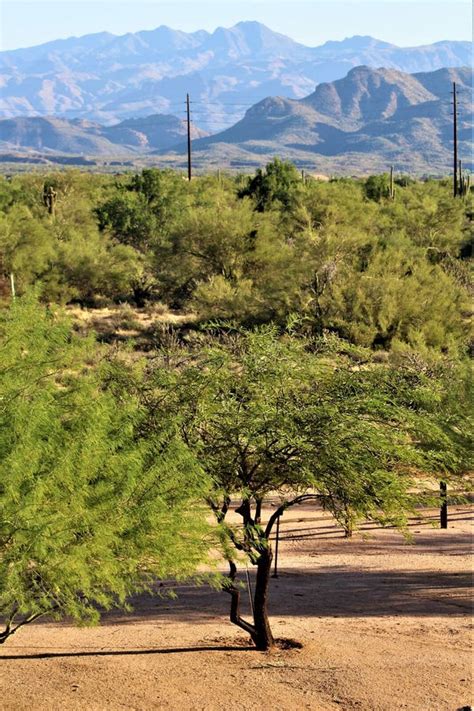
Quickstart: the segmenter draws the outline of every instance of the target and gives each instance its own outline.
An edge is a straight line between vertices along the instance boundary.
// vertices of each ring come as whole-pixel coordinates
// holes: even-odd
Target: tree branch
[[[267,524],[265,531],[265,538],[269,538],[274,525],[278,517],[282,515],[287,508],[300,504],[306,501],[313,500],[319,500],[327,498],[325,495],[317,494],[303,494],[290,501],[284,502],[271,516]]]
[[[229,560],[230,571],[229,576],[229,583],[226,584],[223,589],[231,595],[230,621],[248,633],[254,641],[256,633],[255,627],[242,618],[240,614],[240,590],[234,585],[237,569],[235,563]]]
[[[7,623],[4,631],[0,633],[0,644],[5,643],[7,639],[23,626],[30,623],[39,618],[43,616],[51,613],[58,609],[59,609],[59,605],[56,605],[51,608],[45,611],[31,615],[25,618],[14,627],[12,629],[12,624],[15,614],[14,612]]]

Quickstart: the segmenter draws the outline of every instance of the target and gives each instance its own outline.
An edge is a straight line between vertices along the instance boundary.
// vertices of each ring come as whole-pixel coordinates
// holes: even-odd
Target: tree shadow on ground
[[[299,541],[305,539],[313,539],[326,538],[335,540],[344,538],[344,531],[330,515],[320,509],[316,514],[312,512],[308,517],[303,510],[298,516],[298,509],[291,509],[289,513],[281,517],[280,541]],[[449,512],[448,532],[439,530],[439,513],[429,515],[422,513],[419,517],[413,516],[408,521],[408,532],[416,534],[415,542],[417,552],[423,551],[421,543],[429,543],[431,553],[437,551],[438,544],[444,545],[447,539],[452,533],[449,529],[455,524],[462,524],[473,520],[473,509],[469,507],[462,509],[458,508]],[[381,534],[385,537],[389,534],[395,534],[400,545],[391,546],[391,550],[399,551],[406,543],[400,535],[395,526],[381,527],[376,521],[367,521],[358,526],[359,533],[369,538],[371,534]],[[431,536],[424,540],[417,534],[436,530],[444,537],[434,542]],[[296,524],[306,523],[308,526],[302,527]],[[275,530],[271,538],[275,539]],[[381,542],[387,545],[383,537]]]
[[[45,652],[29,654],[7,654],[0,657],[1,660],[28,660],[39,659],[81,657],[100,657],[123,656],[154,655],[165,655],[182,653],[211,652],[218,652],[255,651],[255,646],[205,646],[183,647],[148,649],[130,649],[83,651]]]
[[[405,542],[400,535],[392,530],[379,531],[376,536],[366,538],[359,536],[343,541],[338,530],[334,539],[320,534],[320,529],[311,530],[308,537],[293,544],[282,526],[279,576],[270,583],[270,613],[275,619],[288,617],[313,618],[347,617],[363,618],[400,616],[418,618],[437,616],[449,618],[464,617],[471,613],[472,571],[423,570],[423,555],[435,553],[444,556],[470,555],[473,537],[466,532],[433,530],[425,526],[412,544]],[[213,623],[228,624],[230,598],[227,594],[208,587],[165,581],[156,585],[157,595],[144,594],[131,599],[133,610],[128,613],[116,610],[103,613],[102,625],[148,623],[163,625],[188,622],[196,625]],[[293,545],[297,545],[296,556],[304,556],[310,561],[307,567],[285,567],[285,556],[294,555]],[[242,613],[250,618],[250,608],[244,568],[240,573],[242,588]],[[400,569],[400,553],[407,556],[407,568]],[[177,591],[176,600],[161,596],[171,590]],[[254,571],[249,565],[250,581],[254,585]],[[51,620],[45,619],[34,624],[51,624]],[[338,565],[331,563],[334,554],[338,556]],[[393,554],[397,556],[393,569],[390,558]],[[290,532],[295,521],[288,521]],[[68,626],[69,621],[57,624]]]
[[[344,538],[344,531],[334,520],[325,515],[313,516],[307,518],[293,517],[288,519],[282,518],[280,540],[297,541],[306,539],[321,538],[339,539]],[[439,530],[439,515],[433,515],[420,518],[412,517],[409,521],[408,530],[417,534],[424,530]],[[388,526],[382,529],[377,522],[367,522],[359,526],[358,530],[363,536],[378,532],[389,533],[398,531],[394,526]],[[472,509],[459,510],[449,515],[449,524],[457,524],[472,521]],[[421,537],[417,535],[415,543],[418,550],[422,547],[418,544],[423,542]],[[428,542],[433,550],[433,539],[423,541]],[[307,527],[296,526],[297,523],[307,523]],[[404,542],[400,537],[400,542],[403,546]],[[275,532],[271,538],[275,540]],[[400,550],[399,546],[394,550]]]
[[[349,541],[347,565],[324,565],[324,554],[316,555],[314,568],[287,568],[283,565],[278,572],[278,578],[272,580],[270,588],[270,612],[275,617],[380,617],[397,616],[422,617],[429,616],[460,617],[471,614],[472,575],[470,571],[458,572],[430,570],[391,570],[382,556],[387,554],[382,547],[379,552],[380,568],[357,567],[357,553]],[[131,613],[109,612],[104,617],[103,624],[127,623],[142,620],[164,622],[171,620],[190,621],[194,624],[205,623],[228,616],[229,597],[225,594],[209,587],[177,586],[177,600],[157,599],[151,596],[141,596],[131,601],[134,609]],[[242,609],[245,614],[250,614],[245,572],[241,570],[240,579],[242,586]],[[453,536],[450,546],[456,549],[458,537]],[[249,575],[253,587],[254,570]],[[374,566],[378,552],[374,551]]]

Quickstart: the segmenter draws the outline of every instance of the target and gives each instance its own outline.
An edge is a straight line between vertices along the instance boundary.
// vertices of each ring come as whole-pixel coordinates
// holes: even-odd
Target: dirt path
[[[416,544],[406,544],[397,533],[367,527],[353,540],[346,540],[321,511],[307,507],[287,512],[282,523],[279,578],[272,581],[271,608],[275,635],[300,639],[304,649],[264,654],[249,649],[247,638],[227,621],[227,596],[206,588],[180,587],[178,600],[137,599],[134,613],[128,616],[108,615],[99,629],[77,629],[66,624],[37,624],[23,630],[0,650],[0,710],[5,711],[101,711],[130,710],[253,711],[311,709],[315,711],[349,710],[368,711],[453,711],[472,702],[472,675],[470,597],[471,512],[466,506],[452,510],[449,530],[441,532],[427,524],[413,524]]]

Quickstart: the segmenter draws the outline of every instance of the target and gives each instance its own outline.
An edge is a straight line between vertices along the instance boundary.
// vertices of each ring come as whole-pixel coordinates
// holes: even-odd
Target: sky
[[[305,44],[312,46],[358,34],[367,35],[402,46],[426,44],[445,39],[456,40],[471,40],[471,3],[459,0],[255,0],[171,0],[0,0],[0,18],[1,22],[0,49],[6,50],[36,45],[55,39],[106,31],[121,34],[154,28],[162,24],[188,32],[203,29],[212,31],[219,26],[230,27],[242,20],[256,20]]]

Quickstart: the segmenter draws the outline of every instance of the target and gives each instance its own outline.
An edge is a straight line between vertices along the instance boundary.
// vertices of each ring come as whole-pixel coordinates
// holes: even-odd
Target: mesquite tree
[[[243,336],[231,337],[223,344],[202,349],[197,353],[182,352],[153,371],[153,381],[158,393],[154,402],[165,408],[173,407],[180,412],[182,435],[213,483],[213,488],[206,500],[216,515],[219,526],[224,553],[230,565],[230,576],[223,587],[232,595],[231,620],[249,632],[258,649],[266,649],[274,643],[268,619],[267,600],[272,552],[269,540],[275,517],[264,527],[260,522],[262,500],[270,491],[306,489],[311,480],[311,474],[299,455],[299,436],[294,415],[296,393],[307,384],[307,372],[297,360],[303,349],[291,344],[281,344],[271,328]],[[257,568],[253,624],[243,620],[239,612],[240,590],[236,583],[236,551],[243,551]],[[226,523],[231,497],[240,497],[240,506],[236,509],[242,518],[243,527],[236,528]]]
[[[92,623],[99,619],[99,608],[126,607],[126,597],[165,576],[180,577],[194,572],[197,565],[205,559],[206,529],[199,505],[205,491],[205,478],[175,430],[172,416],[155,423],[153,437],[143,428],[144,414],[137,397],[125,387],[129,378],[120,376],[120,364],[107,364],[92,340],[77,337],[63,318],[28,298],[17,300],[0,318],[0,615],[5,621],[0,644],[23,625],[47,614],[57,619],[66,615],[81,623]]]
[[[461,465],[459,458],[435,419],[428,418],[432,403],[427,378],[413,370],[371,363],[371,354],[350,347],[335,339],[308,342],[293,336],[281,336],[271,327],[224,337],[219,344],[195,353],[180,353],[173,368],[159,368],[154,372],[163,398],[175,398],[175,408],[181,412],[182,434],[213,482],[213,492],[206,498],[219,524],[224,554],[231,569],[224,588],[232,596],[230,620],[249,633],[258,649],[267,650],[275,644],[268,617],[268,596],[272,558],[271,534],[278,518],[286,508],[315,498],[350,532],[361,517],[403,527],[416,499],[409,490],[420,486],[422,469],[429,479],[432,466],[441,464],[437,454],[419,444],[440,435],[446,450],[450,449],[452,470]],[[252,622],[243,619],[239,610],[240,591],[236,581],[238,551],[244,553],[256,568]],[[278,501],[266,522],[262,522],[261,502],[271,493]],[[240,500],[235,510],[242,518],[242,526],[233,526],[225,520],[234,498]]]

